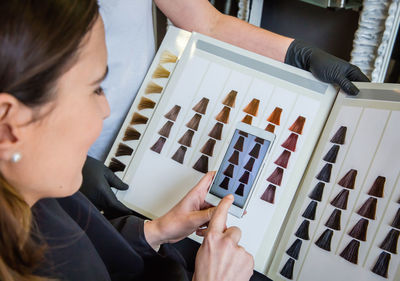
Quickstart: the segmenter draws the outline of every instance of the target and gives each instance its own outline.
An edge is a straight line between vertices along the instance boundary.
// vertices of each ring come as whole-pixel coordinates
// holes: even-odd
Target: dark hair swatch
[[[254,116],[256,116],[258,115],[258,111],[260,102],[260,100],[254,98],[243,110],[244,112]]]
[[[328,163],[327,162],[316,177],[319,180],[329,183],[330,181],[331,174],[332,168],[332,164]]]
[[[175,105],[171,110],[164,115],[164,117],[172,121],[176,121],[177,118],[180,112],[181,108],[179,105]]]
[[[315,244],[316,245],[320,248],[327,251],[331,251],[331,242],[333,234],[333,231],[329,229],[326,229],[320,236],[316,241]]]
[[[286,278],[292,280],[293,276],[293,270],[295,262],[295,260],[291,258],[289,258],[287,262],[285,264],[280,272],[280,274]]]
[[[125,131],[124,138],[123,136],[123,141],[130,141],[137,140],[139,139],[141,135],[136,129],[130,127],[126,127],[128,128]]]
[[[168,120],[158,132],[158,134],[167,138],[169,137],[171,129],[174,124],[173,122]]]
[[[289,161],[290,155],[291,157],[291,152],[287,150],[284,150],[281,154],[275,161],[274,163],[279,166],[284,167],[282,168],[287,168],[287,166]]]
[[[146,124],[148,122],[148,118],[147,117],[140,114],[136,112],[134,112],[133,116],[132,116],[130,124],[133,125],[142,124]]]
[[[241,185],[240,183],[237,189],[236,188],[235,194],[240,195],[238,196],[243,196],[244,194],[244,187],[245,185],[241,183]]]
[[[122,143],[121,142],[118,146],[117,150],[115,155],[118,156],[128,156],[132,155],[133,151],[133,149],[127,145],[126,145]]]
[[[226,170],[222,173],[226,176],[233,178],[234,170],[234,166],[233,164],[229,164],[229,166],[225,169]]]
[[[199,159],[196,162],[192,168],[198,171],[203,173],[207,173],[208,171],[208,157],[204,155],[201,155]]]
[[[152,78],[168,78],[170,74],[170,71],[169,71],[161,65],[159,64],[156,69],[152,75]]]
[[[200,113],[204,115],[206,113],[209,102],[209,99],[204,97],[192,108],[195,112]]]
[[[180,146],[171,158],[177,162],[181,164],[183,164],[185,155],[187,150],[187,147],[183,146]]]
[[[390,254],[383,251],[379,256],[377,260],[377,261],[372,269],[372,272],[383,277],[388,278],[388,272],[391,256]]]
[[[150,149],[155,152],[157,153],[161,153],[161,152],[166,141],[166,138],[162,137],[159,137],[159,138],[153,145]]]
[[[330,142],[332,143],[339,144],[343,144],[345,143],[345,139],[347,130],[347,127],[343,126],[341,126],[336,132],[332,138],[331,138]]]
[[[325,183],[323,182],[318,182],[309,195],[309,198],[314,200],[321,201],[322,199],[324,189],[325,185]]]
[[[239,133],[241,135],[247,138],[248,137],[248,133],[245,132],[240,130]]]
[[[331,205],[343,210],[345,210],[347,209],[347,205],[349,193],[349,190],[345,189],[342,189],[330,203]]]
[[[200,152],[207,155],[211,157],[213,156],[213,153],[216,142],[216,140],[209,138],[207,141],[201,149]]]
[[[222,123],[217,122],[212,129],[208,135],[213,138],[217,140],[221,140],[222,137],[223,125]]]
[[[150,81],[147,86],[145,90],[145,93],[148,94],[158,94],[162,92],[163,88],[163,87],[160,86],[152,81]]]
[[[239,137],[236,142],[234,146],[234,150],[235,149],[239,151],[243,152],[244,138],[243,136],[239,136]]]
[[[387,235],[382,243],[380,244],[380,248],[384,250],[393,254],[397,254],[397,248],[398,240],[400,232],[399,231],[395,229],[391,229]]]
[[[156,103],[150,99],[149,99],[145,97],[141,97],[138,107],[139,110],[147,109],[151,109],[155,107]]]
[[[276,186],[269,184],[267,188],[264,192],[261,197],[262,200],[268,202],[272,204],[274,204],[275,193],[276,191]]]
[[[231,90],[227,95],[222,102],[222,104],[223,104],[227,106],[232,107],[232,108],[235,107],[235,103],[237,95],[237,91],[233,90]]]
[[[377,199],[375,198],[369,197],[371,198],[368,198],[357,212],[360,216],[362,216],[366,218],[372,219],[374,220],[375,218],[377,202]]]
[[[298,135],[294,133],[291,133],[290,135],[281,146],[293,152],[295,152],[298,138]]]
[[[184,145],[188,147],[191,147],[192,140],[194,135],[194,131],[188,129],[184,134],[178,141],[178,143]]]
[[[219,187],[220,187],[227,190],[229,189],[229,184],[230,178],[228,177],[224,177],[224,178],[220,184],[219,183]]]
[[[186,125],[186,127],[187,127],[195,131],[197,131],[202,117],[200,114],[196,113]]]
[[[340,146],[335,144],[334,144],[327,153],[324,157],[323,160],[330,163],[335,163],[336,161]]]
[[[254,141],[262,145],[264,144],[264,139],[260,138],[261,137],[256,137]]]
[[[282,110],[283,109],[279,107],[275,107],[274,111],[273,111],[267,119],[267,121],[274,124],[279,126],[280,125],[280,121]]]
[[[245,169],[251,172],[253,168],[255,161],[255,159],[250,157],[247,163],[245,164],[244,169]]]
[[[286,252],[289,256],[297,260],[299,255],[300,250],[302,245],[302,240],[298,239],[296,239],[293,243],[288,249]]]
[[[337,209],[334,209],[334,210],[331,214],[327,221],[326,220],[325,226],[326,226],[334,230],[340,230],[341,228],[340,224],[341,218],[341,210]]]
[[[368,196],[369,195],[377,197],[382,198],[384,193],[384,187],[386,180],[386,178],[382,176],[378,176],[375,180],[373,184],[368,192]]]
[[[229,162],[235,165],[238,165],[239,161],[239,152],[235,150],[234,150],[231,156],[228,160],[228,162]]]
[[[275,129],[275,126],[274,125],[269,123],[265,129],[265,130],[269,132],[274,133]]]
[[[351,169],[339,180],[338,185],[339,185],[346,188],[350,189],[354,189],[356,177],[357,177],[357,170],[353,169]]]
[[[257,142],[249,153],[249,155],[255,158],[258,158],[259,156],[260,151],[261,149],[261,145],[258,143]]]
[[[316,219],[315,218],[316,210],[317,206],[317,202],[315,201],[311,201],[305,210],[302,215],[302,217],[312,220]]]
[[[295,122],[290,126],[289,130],[301,135],[305,124],[306,118],[302,116],[298,116]]]
[[[398,209],[394,218],[391,224],[391,226],[396,228],[399,229],[400,229],[400,209]]]
[[[126,166],[126,165],[122,163],[122,162],[115,158],[112,158],[109,164],[109,166],[108,166],[111,171],[115,173],[115,172],[124,171],[124,170]]]
[[[352,237],[359,240],[364,241],[366,241],[367,235],[368,224],[369,222],[367,219],[361,218],[353,227],[348,234]]]
[[[251,174],[247,171],[245,171],[240,178],[239,181],[244,184],[247,184],[249,180],[249,175]]]
[[[276,167],[276,168],[272,174],[267,178],[267,181],[276,185],[280,186],[282,181],[284,170],[280,167]]]
[[[354,239],[353,238],[340,254],[341,257],[350,262],[354,264],[357,264],[358,262],[358,253],[360,245],[360,242]]]
[[[304,240],[309,240],[309,227],[310,221],[306,220],[303,220],[303,221],[297,230],[295,234],[295,236]]]
[[[223,108],[218,114],[215,118],[216,120],[225,124],[227,124],[229,123],[229,119],[231,108],[224,106]]]
[[[240,121],[243,123],[245,123],[249,125],[253,125],[252,124],[253,117],[250,115],[245,115],[245,117]]]

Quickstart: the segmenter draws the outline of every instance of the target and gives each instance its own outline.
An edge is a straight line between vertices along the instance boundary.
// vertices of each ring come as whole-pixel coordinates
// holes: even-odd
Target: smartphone
[[[216,206],[224,196],[232,193],[234,197],[234,201],[229,211],[234,216],[241,218],[246,209],[255,187],[259,176],[267,160],[270,150],[275,138],[275,134],[271,133],[259,128],[243,123],[239,123],[236,128],[222,161],[216,174],[206,197],[206,201],[212,205]]]

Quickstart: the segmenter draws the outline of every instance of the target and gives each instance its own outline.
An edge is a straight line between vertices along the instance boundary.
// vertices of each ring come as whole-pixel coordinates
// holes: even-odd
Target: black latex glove
[[[133,214],[133,211],[128,208],[119,201],[111,189],[113,187],[119,190],[126,190],[130,187],[123,182],[107,167],[101,162],[93,158],[88,156],[84,165],[82,173],[83,175],[83,181],[80,190],[100,211],[103,211],[105,216],[110,219],[121,216]]]
[[[285,63],[309,71],[317,78],[323,81],[323,82],[332,83],[339,85],[341,89],[350,95],[358,95],[359,89],[350,81],[371,82],[361,71],[357,66],[353,65],[348,62],[338,58],[318,48],[311,46],[308,44],[299,40],[294,40],[289,47],[285,59]]]

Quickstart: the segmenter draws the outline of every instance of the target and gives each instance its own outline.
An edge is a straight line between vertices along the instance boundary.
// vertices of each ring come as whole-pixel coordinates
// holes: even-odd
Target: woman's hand
[[[226,228],[226,222],[228,211],[233,201],[233,195],[228,195],[220,202],[213,215],[206,233],[205,238],[197,254],[195,265],[195,272],[193,277],[193,281],[207,281],[211,280],[226,281],[230,280],[240,281],[249,280],[253,273],[254,262],[253,257],[240,246],[238,244],[241,237],[241,231],[236,227]]]

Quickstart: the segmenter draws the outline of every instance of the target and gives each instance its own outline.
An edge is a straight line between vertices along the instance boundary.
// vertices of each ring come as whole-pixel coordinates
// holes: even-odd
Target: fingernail
[[[227,195],[226,198],[230,200],[234,200],[234,196],[231,194]]]

